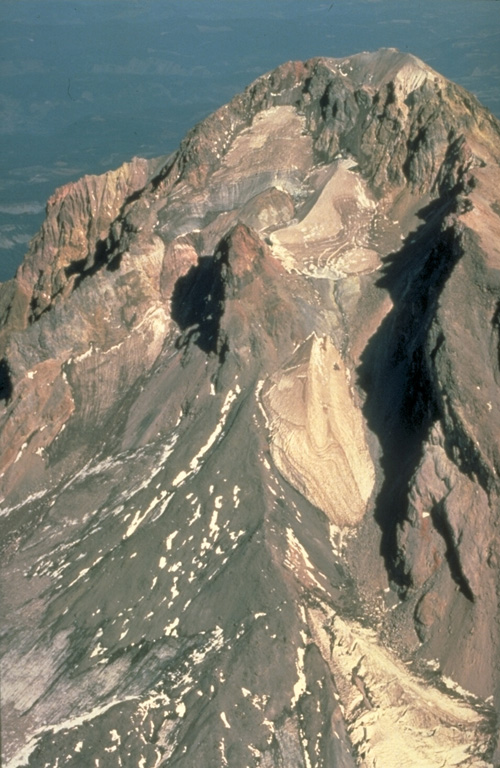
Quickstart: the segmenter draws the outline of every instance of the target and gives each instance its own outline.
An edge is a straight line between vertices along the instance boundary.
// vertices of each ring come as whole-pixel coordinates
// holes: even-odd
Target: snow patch
[[[201,518],[201,504],[198,504],[198,505],[193,516],[188,522],[188,526],[190,526],[197,520]]]
[[[270,429],[270,423],[260,397],[265,381],[264,379],[258,381],[255,391],[255,396],[257,404],[263,416],[265,424],[266,429]]]
[[[14,464],[18,462],[20,459],[22,455],[28,444],[27,442],[24,442],[19,450],[15,460],[14,459]]]
[[[212,514],[209,526],[209,536],[212,538],[217,538],[221,528],[217,525],[218,511],[217,505]],[[217,498],[222,498],[221,496]]]
[[[34,732],[29,741],[23,749],[15,755],[9,763],[9,768],[21,768],[29,762],[30,757],[36,749],[44,734],[49,733],[53,735],[61,731],[75,729],[87,722],[91,722],[116,705],[131,701],[137,700],[137,696],[127,696],[123,698],[114,698],[103,705],[98,706],[88,712],[74,718],[64,720],[58,723],[41,727]],[[100,759],[96,758],[95,764],[98,768]]]
[[[296,705],[300,697],[305,693],[307,685],[304,670],[304,664],[305,648],[300,646],[297,650],[296,668],[298,677],[297,681],[294,685],[291,703],[292,707]]]
[[[174,538],[178,535],[179,531],[174,531],[173,533],[168,536],[165,540],[165,544],[167,551],[171,551],[172,549],[172,545]]]
[[[297,572],[297,566],[300,564],[305,567],[308,576],[315,585],[324,592],[324,587],[316,578],[315,573],[322,575],[321,572],[314,568],[305,549],[296,537],[292,529],[288,527],[286,533],[288,547],[284,562],[286,566],[294,572]]]
[[[174,487],[178,487],[181,483],[183,483],[188,476],[189,473],[183,470],[173,479],[172,484]]]
[[[240,502],[239,494],[241,490],[241,488],[237,485],[235,485],[233,489],[233,499],[234,507],[236,510],[239,506]]]
[[[164,628],[164,635],[167,636],[178,636],[177,630],[176,628],[178,627],[179,623],[179,619],[177,616],[173,621]]]
[[[138,510],[135,514],[123,537],[124,540],[130,537],[137,529],[150,512],[158,506],[159,502],[163,500],[167,495],[167,491],[162,491],[159,496],[155,497],[144,512]],[[163,508],[165,509],[170,499],[169,498]],[[163,514],[164,509],[162,511]]]
[[[47,494],[47,490],[43,490],[31,494],[22,501],[12,507],[0,508],[0,517],[8,515],[12,512],[17,510],[42,498]]]

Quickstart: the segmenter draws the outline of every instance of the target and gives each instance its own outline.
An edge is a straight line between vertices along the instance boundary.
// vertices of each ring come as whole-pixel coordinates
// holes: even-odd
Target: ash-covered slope
[[[257,81],[189,133],[176,154],[153,162],[136,160],[115,172],[64,187],[48,203],[47,218],[15,280],[0,287],[1,351],[2,709],[3,760],[6,766],[209,767],[491,766],[500,763],[497,727],[500,700],[498,619],[500,374],[500,125],[473,97],[410,56],[384,49],[378,53],[286,64]]]

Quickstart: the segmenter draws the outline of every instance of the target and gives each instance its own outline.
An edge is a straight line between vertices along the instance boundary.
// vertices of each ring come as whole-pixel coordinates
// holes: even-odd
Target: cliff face
[[[499,592],[500,278],[500,126],[473,97],[409,55],[388,51],[286,64],[260,79],[190,132],[174,155],[154,161],[135,160],[118,170],[58,190],[16,280],[0,287],[2,548],[4,605],[2,706],[4,759],[7,765],[156,766],[436,766],[447,760],[469,766],[494,765],[499,759],[496,722],[500,704]]]

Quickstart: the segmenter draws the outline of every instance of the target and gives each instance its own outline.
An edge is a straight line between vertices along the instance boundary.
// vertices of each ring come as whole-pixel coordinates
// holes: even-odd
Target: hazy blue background
[[[88,173],[99,173],[117,166],[134,155],[155,156],[173,151],[188,128],[240,91],[257,76],[288,59],[303,59],[318,55],[341,56],[390,45],[416,54],[442,73],[472,91],[500,117],[500,2],[496,0],[291,0],[0,0],[0,280],[11,277],[41,222],[46,199],[57,186]]]

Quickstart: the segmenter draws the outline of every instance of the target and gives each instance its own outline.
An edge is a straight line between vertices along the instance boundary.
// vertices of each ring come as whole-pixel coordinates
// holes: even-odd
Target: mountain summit
[[[4,764],[10,768],[120,768],[310,768],[498,766],[500,526],[500,123],[472,97],[412,56],[392,50],[287,63],[259,79],[191,131],[173,155],[151,161],[136,158],[119,169],[60,188],[48,202],[46,218],[14,280],[0,286],[0,435],[2,583],[2,728]]]

